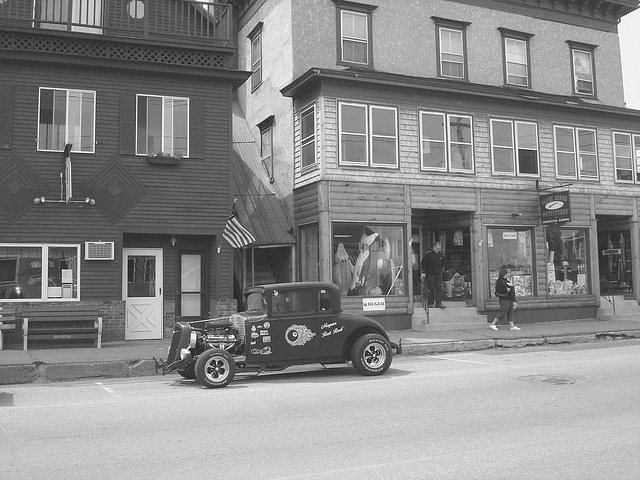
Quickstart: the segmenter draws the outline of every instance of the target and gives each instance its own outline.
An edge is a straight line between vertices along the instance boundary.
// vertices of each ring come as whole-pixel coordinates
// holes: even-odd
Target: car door
[[[317,307],[317,299],[316,290],[312,289],[280,290],[276,289],[269,293],[267,300],[268,319],[260,321],[250,321],[248,326],[247,339],[248,348],[247,355],[249,362],[273,364],[290,364],[299,362],[303,363],[318,357],[319,323],[316,313]]]

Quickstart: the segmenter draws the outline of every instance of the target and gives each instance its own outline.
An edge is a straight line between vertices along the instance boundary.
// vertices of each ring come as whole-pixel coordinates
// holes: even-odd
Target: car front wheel
[[[207,388],[215,388],[227,386],[233,379],[235,374],[236,368],[235,360],[231,354],[225,350],[216,348],[212,348],[205,351],[198,357],[195,367],[195,372],[197,381]]]
[[[351,360],[355,369],[361,374],[367,376],[382,375],[389,367],[392,360],[391,346],[388,340],[379,334],[366,334],[357,339],[352,348],[351,353]]]

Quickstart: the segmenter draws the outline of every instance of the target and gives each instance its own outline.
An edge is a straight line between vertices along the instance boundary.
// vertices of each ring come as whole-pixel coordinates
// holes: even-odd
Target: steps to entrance
[[[613,299],[615,306],[603,297],[601,297],[600,306],[597,311],[597,317],[599,320],[610,321],[623,320],[640,321],[640,306],[637,300],[633,299],[625,299],[625,295],[614,295],[607,298]]]
[[[467,306],[464,302],[450,301],[442,301],[447,308],[443,309],[437,308],[429,308],[429,318],[423,307],[418,303],[414,304],[414,313],[412,317],[412,330],[427,332],[432,331],[461,330],[469,328],[478,328],[487,325],[487,316],[478,314],[477,309],[472,306]]]

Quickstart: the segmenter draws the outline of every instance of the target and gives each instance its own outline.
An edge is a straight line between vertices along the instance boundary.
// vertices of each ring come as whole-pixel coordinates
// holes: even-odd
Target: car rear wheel
[[[207,388],[215,388],[227,386],[233,379],[235,374],[236,368],[235,360],[231,354],[225,350],[216,348],[212,348],[203,352],[196,361],[195,370],[197,381]]]
[[[389,367],[392,360],[391,346],[388,340],[379,334],[366,334],[357,339],[352,348],[351,353],[351,360],[355,369],[361,374],[367,376],[382,375]]]

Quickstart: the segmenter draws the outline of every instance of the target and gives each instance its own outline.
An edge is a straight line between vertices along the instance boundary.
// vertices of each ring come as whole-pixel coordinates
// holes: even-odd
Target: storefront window
[[[553,229],[549,228],[546,232],[547,252],[547,286],[549,295],[589,294],[590,290],[590,280],[588,276],[589,270],[587,262],[588,253],[587,234],[587,229]]]
[[[510,270],[511,280],[515,287],[516,297],[535,296],[533,272],[533,229],[488,228],[487,233],[487,240],[490,290],[490,297],[495,297],[495,285],[500,267],[505,266]]]
[[[78,268],[79,246],[27,245],[0,245],[0,300],[57,300],[78,299]]]
[[[353,224],[333,223],[332,249],[333,261],[333,282],[339,286],[342,295],[355,296],[371,295],[375,296],[398,295],[406,295],[405,285],[406,277],[404,266],[405,251],[404,230],[402,226],[365,224]]]

